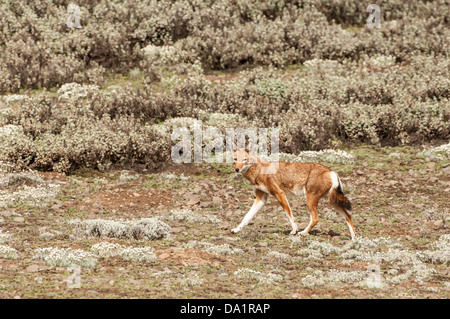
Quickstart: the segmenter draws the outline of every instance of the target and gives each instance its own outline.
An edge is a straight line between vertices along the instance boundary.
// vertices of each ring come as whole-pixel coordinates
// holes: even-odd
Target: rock
[[[200,201],[200,200],[199,196],[195,195],[193,197],[192,195],[187,203],[187,205],[191,206],[194,205],[198,204]]]
[[[433,224],[436,229],[439,229],[443,227],[444,225],[444,221],[442,220],[437,220],[439,221],[435,221]]]
[[[185,230],[187,228],[183,227],[172,227],[170,231],[172,232],[170,233],[179,233]]]
[[[440,180],[436,177],[430,177],[430,182],[431,182],[435,183],[439,181]]]
[[[450,165],[445,167],[442,169],[442,172],[447,175],[450,175]]]
[[[159,258],[159,259],[163,260],[168,258],[171,256],[167,253],[163,253],[158,256]]]
[[[0,214],[4,216],[5,217],[10,217],[12,214],[12,212],[8,211],[3,211],[5,212],[0,212]]]
[[[355,296],[359,296],[363,295],[361,291],[359,290],[353,289],[355,290],[351,290],[351,294]]]
[[[441,159],[439,157],[433,156],[429,156],[428,158],[427,156],[425,160],[431,162],[437,162]]]
[[[209,207],[213,204],[212,203],[211,201],[207,201],[205,202],[201,202],[200,205],[201,208]]]
[[[16,217],[12,220],[14,221],[17,222],[21,222],[20,223],[25,221],[26,220],[22,217]]]
[[[436,167],[436,163],[434,162],[430,162],[426,164],[429,169],[434,169]]]
[[[28,266],[26,269],[27,272],[38,272],[39,270],[39,265],[30,265],[32,266]]]
[[[131,284],[136,285],[140,285],[140,282],[138,280],[132,279],[128,279],[128,282]]]

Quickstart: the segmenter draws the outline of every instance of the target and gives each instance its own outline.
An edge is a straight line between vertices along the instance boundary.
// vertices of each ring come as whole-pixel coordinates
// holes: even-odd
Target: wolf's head
[[[254,157],[249,152],[247,148],[239,148],[234,152],[233,156],[233,160],[234,164],[235,172],[239,172],[244,173],[248,170],[253,162],[255,162]]]

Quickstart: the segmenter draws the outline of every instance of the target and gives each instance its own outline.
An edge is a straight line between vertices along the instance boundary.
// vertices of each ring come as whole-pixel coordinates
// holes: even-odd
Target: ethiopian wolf
[[[290,223],[292,227],[291,236],[299,232],[286,196],[287,192],[298,196],[303,195],[305,196],[307,207],[310,214],[310,221],[308,225],[300,234],[307,235],[312,228],[318,223],[318,213],[317,209],[319,200],[323,197],[327,195],[329,203],[345,217],[353,241],[355,237],[355,230],[350,212],[351,210],[351,204],[348,198],[344,195],[341,182],[336,172],[321,164],[315,163],[303,163],[267,162],[262,160],[244,148],[239,148],[234,153],[233,161],[236,172],[240,172],[255,188],[255,192],[256,198],[251,208],[238,227],[232,229],[233,234],[241,231],[264,205],[267,200],[269,194],[275,196],[285,211]]]

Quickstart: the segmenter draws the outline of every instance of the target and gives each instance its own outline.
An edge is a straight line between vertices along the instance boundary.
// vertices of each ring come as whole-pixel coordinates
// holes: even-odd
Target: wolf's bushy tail
[[[344,195],[341,182],[338,176],[335,172],[330,172],[330,176],[332,180],[332,185],[329,192],[329,202],[333,205],[345,210],[350,211],[352,210],[352,206],[350,200]]]

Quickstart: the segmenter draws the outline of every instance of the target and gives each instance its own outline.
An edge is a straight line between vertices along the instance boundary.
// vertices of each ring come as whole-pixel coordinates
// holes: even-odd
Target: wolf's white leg
[[[267,194],[259,190],[255,190],[256,196],[256,198],[251,208],[248,213],[247,213],[238,227],[232,229],[231,232],[236,233],[242,230],[243,227],[247,225],[256,214],[264,205],[267,199]]]

